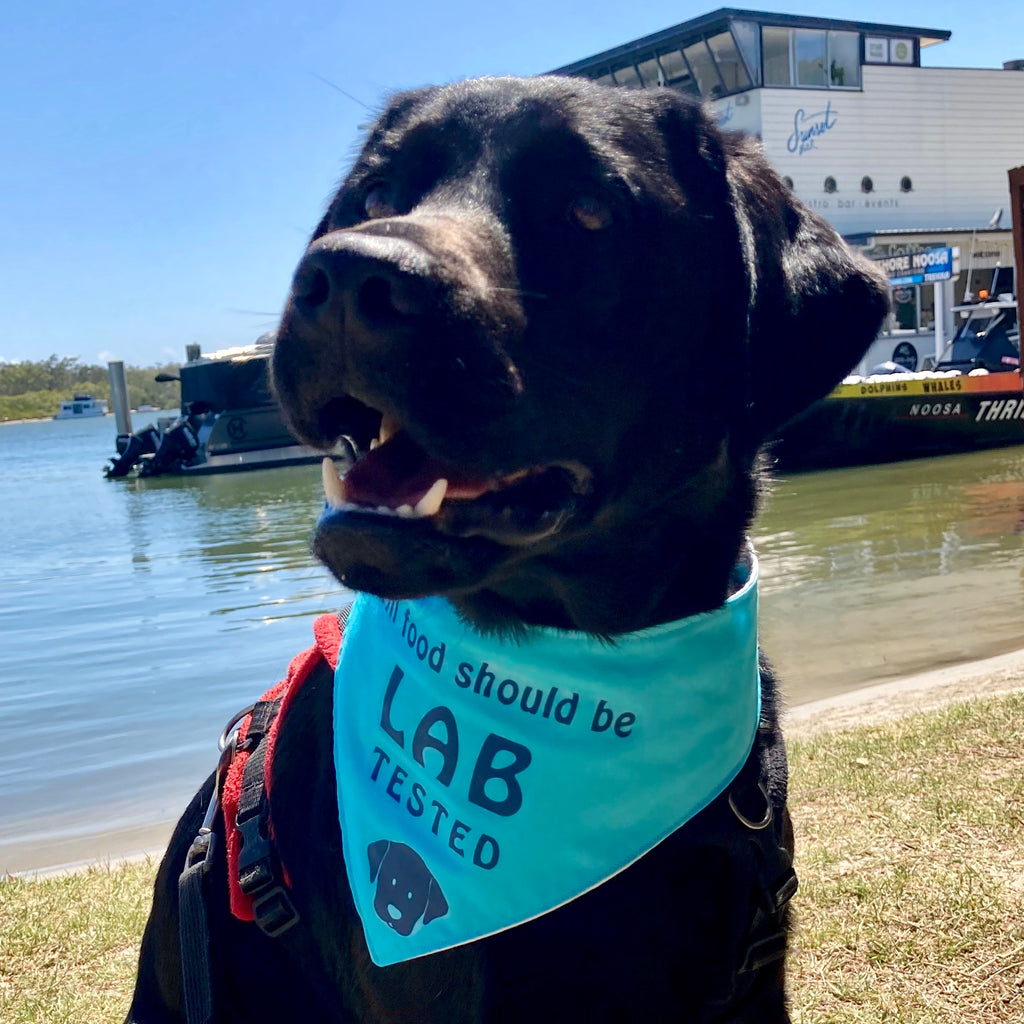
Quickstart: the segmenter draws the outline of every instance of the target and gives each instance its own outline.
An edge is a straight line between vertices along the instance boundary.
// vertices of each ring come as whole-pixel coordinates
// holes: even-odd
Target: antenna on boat
[[[963,301],[966,303],[974,301],[974,295],[972,286],[973,261],[975,252],[976,236],[977,229],[972,229],[971,241],[967,274],[967,279]],[[1003,207],[996,208],[984,230],[993,230],[999,227],[1003,214]]]
[[[968,303],[973,302],[974,296],[972,286],[973,263],[976,235],[976,229],[972,229],[971,241],[970,245],[965,290],[963,298],[963,303]]]

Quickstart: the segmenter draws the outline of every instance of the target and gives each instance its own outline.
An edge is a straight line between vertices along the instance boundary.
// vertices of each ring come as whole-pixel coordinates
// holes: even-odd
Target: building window
[[[665,84],[663,75],[656,59],[653,57],[647,60],[639,62],[636,66],[638,72],[645,87],[657,87]]]
[[[656,58],[662,70],[665,85],[690,94],[699,94],[696,84],[680,50],[672,50],[661,54]]]
[[[796,73],[796,85],[821,88],[826,86],[825,70],[826,64],[826,35],[824,31],[818,31],[797,29],[794,34]]]
[[[614,77],[617,85],[632,88],[641,88],[643,84],[634,66],[630,64],[623,67],[618,67],[614,69]]]
[[[711,36],[706,42],[713,56],[724,83],[725,91],[732,92],[747,89],[751,86],[751,81],[732,36],[728,31]]]
[[[861,191],[865,193],[870,193],[874,190],[873,180],[868,176],[864,176],[861,181]]]
[[[837,192],[837,183],[835,177],[829,176],[824,179],[824,192],[831,194]]]
[[[704,40],[703,39],[684,48],[683,53],[699,88],[700,94],[705,98],[714,98],[726,91],[716,69],[715,64]]]
[[[790,86],[792,82],[790,63],[790,31],[787,29],[764,26],[762,31],[763,79],[766,86]]]
[[[753,77],[753,84],[756,88],[762,84],[761,75],[761,38],[758,23],[749,21],[733,20],[730,24],[733,37],[742,56],[749,72]]]
[[[860,35],[855,32],[796,29],[762,26],[762,43],[763,78],[765,86],[816,88],[860,88]]]
[[[833,87],[860,88],[860,38],[858,33],[849,32],[829,31],[828,37],[829,84]]]

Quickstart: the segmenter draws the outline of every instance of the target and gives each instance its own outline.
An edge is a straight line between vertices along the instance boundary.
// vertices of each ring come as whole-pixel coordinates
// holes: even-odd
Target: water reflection
[[[801,700],[942,664],[990,655],[1020,646],[1024,619],[1024,456],[1020,447],[880,466],[792,476],[777,482],[755,532],[763,564],[763,638],[784,673],[792,699]]]
[[[128,802],[135,808],[132,829],[150,827],[174,817],[216,758],[216,739],[228,716],[281,678],[291,657],[310,643],[312,618],[345,600],[339,585],[309,557],[308,539],[322,500],[316,466],[219,477],[136,481],[103,481],[99,470],[113,440],[112,427],[102,421],[62,431],[58,423],[2,428],[6,461],[0,470],[5,558],[0,561],[0,626],[5,648],[0,676],[0,868],[73,859],[76,845],[109,831],[114,810]],[[47,848],[25,838],[51,830],[54,841]]]

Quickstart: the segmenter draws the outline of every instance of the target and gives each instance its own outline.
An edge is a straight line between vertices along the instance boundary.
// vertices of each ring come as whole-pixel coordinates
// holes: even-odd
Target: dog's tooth
[[[378,447],[381,443],[379,439],[374,438],[369,441],[369,449],[372,451]]]
[[[344,480],[340,476],[332,459],[326,456],[322,462],[322,477],[325,496],[329,505],[336,508],[344,506],[348,499]]]
[[[412,506],[408,504],[402,504],[394,510],[401,518],[412,518],[416,516],[416,512]]]
[[[414,511],[418,516],[427,517],[435,515],[439,510],[445,497],[448,487],[448,480],[439,477],[416,505]]]
[[[397,420],[389,416],[383,416],[378,435],[379,443],[383,444],[391,438],[400,429],[400,425]]]

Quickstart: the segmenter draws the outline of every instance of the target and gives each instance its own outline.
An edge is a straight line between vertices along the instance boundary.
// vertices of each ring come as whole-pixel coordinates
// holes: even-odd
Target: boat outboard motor
[[[191,462],[199,448],[199,441],[191,416],[185,415],[178,418],[163,434],[155,451],[150,455],[143,456],[139,461],[139,476],[154,476],[177,470]]]
[[[117,456],[111,458],[109,465],[104,468],[104,473],[107,478],[116,478],[126,476],[141,459],[144,455],[156,452],[160,442],[160,432],[156,426],[150,424],[133,434],[118,434],[116,441]]]

